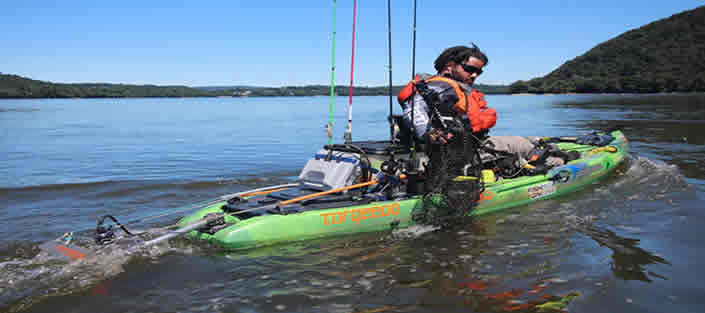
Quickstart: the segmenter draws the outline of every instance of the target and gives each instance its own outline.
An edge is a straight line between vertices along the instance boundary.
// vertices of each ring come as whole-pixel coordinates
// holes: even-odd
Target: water
[[[307,159],[327,141],[322,127],[328,120],[328,97],[283,98],[0,100],[0,153],[0,225],[0,311],[31,312],[535,312],[567,295],[574,295],[564,309],[573,312],[702,312],[704,291],[701,261],[705,251],[697,238],[703,238],[705,182],[705,95],[641,95],[488,96],[488,102],[500,112],[494,135],[573,135],[592,130],[623,129],[631,144],[630,159],[614,176],[581,192],[481,218],[453,230],[436,230],[423,227],[286,244],[235,252],[225,251],[202,242],[177,239],[163,245],[130,253],[119,247],[104,250],[84,261],[69,263],[39,253],[38,245],[72,230],[78,243],[88,245],[96,217],[110,213],[124,220],[137,219],[241,190],[292,181]],[[387,138],[387,97],[355,97],[353,136],[355,140]],[[347,118],[347,98],[336,98],[335,125],[336,141],[341,141]],[[178,217],[170,216],[139,226],[157,233]]]

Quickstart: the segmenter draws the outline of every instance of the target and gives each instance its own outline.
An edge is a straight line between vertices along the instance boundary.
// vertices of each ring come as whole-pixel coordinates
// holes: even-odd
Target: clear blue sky
[[[96,82],[193,86],[232,85],[280,86],[330,83],[330,75],[333,1],[238,1],[161,1],[153,0],[77,1],[0,1],[0,72],[55,82]],[[626,31],[704,4],[701,0],[644,1],[640,0],[517,1],[460,1],[418,0],[416,71],[433,72],[433,60],[446,47],[474,42],[488,54],[490,61],[478,83],[503,84],[544,75],[571,59],[584,53],[596,45]],[[355,85],[387,85],[387,5],[385,0],[359,0],[355,67]],[[413,0],[392,0],[392,27],[393,79],[395,84],[406,82],[411,76],[412,26]],[[349,85],[352,24],[352,0],[337,0],[336,84]]]

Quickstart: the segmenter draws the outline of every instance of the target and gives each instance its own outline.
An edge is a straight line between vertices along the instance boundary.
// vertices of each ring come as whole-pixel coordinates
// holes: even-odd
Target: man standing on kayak
[[[500,157],[496,154],[514,155],[529,160],[537,145],[539,138],[530,138],[518,136],[488,136],[489,129],[493,127],[497,120],[497,111],[488,107],[483,94],[472,87],[476,79],[483,73],[483,69],[488,63],[488,58],[474,43],[472,47],[462,46],[451,47],[443,51],[437,58],[433,64],[438,74],[431,76],[418,76],[399,93],[398,99],[404,110],[403,118],[407,128],[413,126],[416,138],[434,145],[445,145],[453,139],[454,134],[432,123],[435,109],[440,117],[453,117],[462,121],[468,129],[472,130],[474,136],[482,141],[483,148],[481,152],[482,161]],[[437,95],[429,105],[428,100],[417,89],[418,82],[424,82],[428,89]],[[548,156],[545,160],[545,166],[552,167],[564,164],[564,160],[558,157]]]

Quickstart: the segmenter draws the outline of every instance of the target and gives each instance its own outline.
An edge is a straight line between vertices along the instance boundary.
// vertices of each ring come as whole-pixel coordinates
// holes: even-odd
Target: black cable
[[[100,218],[99,219],[97,225],[97,229],[101,227],[104,222],[104,221],[106,218],[110,218],[113,222],[127,234],[131,236],[133,236],[133,234],[129,231],[128,231],[126,227],[117,220],[118,219],[111,215],[105,215]]]

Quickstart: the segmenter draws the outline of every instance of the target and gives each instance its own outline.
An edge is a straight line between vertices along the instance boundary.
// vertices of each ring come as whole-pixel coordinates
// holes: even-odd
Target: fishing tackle
[[[106,226],[108,227],[103,226],[104,222],[106,218],[110,218],[114,223],[128,235],[133,236],[133,234],[112,215],[104,215],[98,219],[94,239],[97,245],[104,245],[109,243],[115,240],[116,236],[112,225]]]

